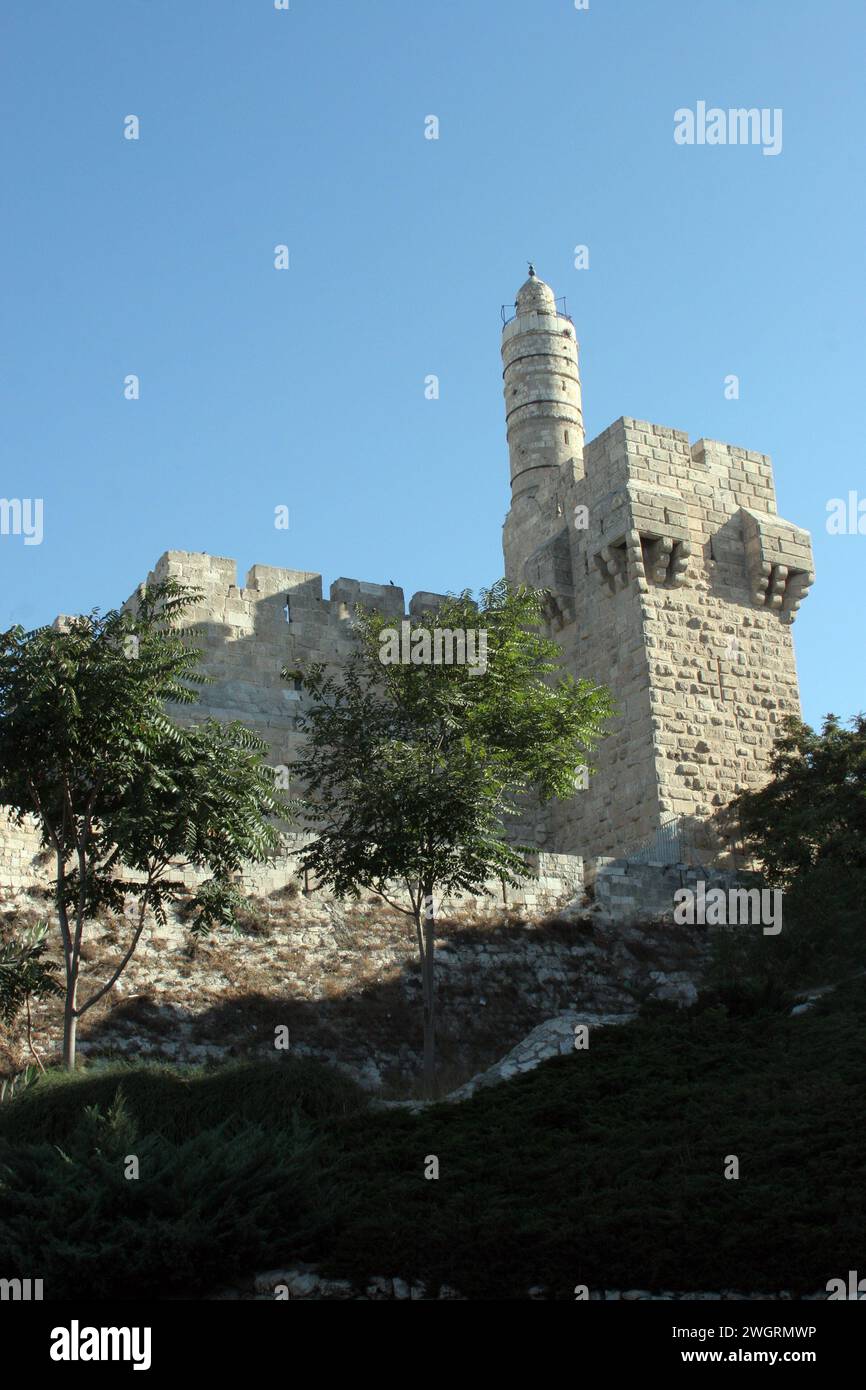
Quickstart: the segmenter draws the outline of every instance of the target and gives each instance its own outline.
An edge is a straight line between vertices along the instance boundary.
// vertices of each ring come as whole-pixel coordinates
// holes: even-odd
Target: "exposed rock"
[[[448,1096],[449,1101],[463,1100],[474,1094],[479,1088],[493,1085],[533,1069],[549,1057],[566,1054],[575,1049],[575,1030],[580,1025],[586,1025],[590,1030],[590,1038],[592,1029],[623,1023],[636,1015],[632,1011],[617,1014],[567,1013],[540,1024],[499,1062],[485,1072],[473,1078]]]

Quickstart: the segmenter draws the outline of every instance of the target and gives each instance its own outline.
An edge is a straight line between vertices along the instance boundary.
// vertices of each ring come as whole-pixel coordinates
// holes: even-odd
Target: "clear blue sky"
[[[861,0],[592,0],[586,13],[564,0],[294,0],[286,14],[264,0],[2,0],[2,19],[2,485],[3,496],[45,499],[43,544],[0,536],[0,624],[27,624],[123,600],[166,548],[201,550],[238,558],[240,579],[254,562],[322,571],[326,586],[339,575],[436,591],[485,584],[501,573],[501,523],[509,501],[499,358],[500,304],[513,300],[529,259],[566,300],[578,328],[588,438],[624,413],[769,453],[774,458],[780,513],[814,532],[818,579],[794,626],[806,718],[815,723],[830,708],[846,718],[864,706],[864,536],[826,534],[827,500],[866,490],[863,442],[865,7]],[[756,147],[680,147],[673,142],[673,111],[697,104],[783,108],[783,152],[772,158]],[[290,246],[290,270],[273,269],[275,244]],[[575,244],[590,246],[590,270],[573,268]],[[123,379],[138,374],[142,398],[124,400]],[[122,138],[126,115],[140,117],[140,140]],[[290,530],[274,530],[274,507],[290,507]],[[425,400],[424,377],[440,376],[440,400]],[[740,400],[725,400],[724,378],[739,375]],[[424,118],[439,117],[440,140],[424,139]]]

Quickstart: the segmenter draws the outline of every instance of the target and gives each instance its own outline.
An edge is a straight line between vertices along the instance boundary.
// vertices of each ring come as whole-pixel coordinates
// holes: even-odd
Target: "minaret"
[[[516,314],[503,328],[502,345],[505,406],[513,501],[525,492],[537,489],[540,483],[556,478],[560,465],[574,459],[582,470],[584,435],[576,334],[570,318],[558,311],[552,288],[537,277],[531,264],[528,278],[516,296]]]

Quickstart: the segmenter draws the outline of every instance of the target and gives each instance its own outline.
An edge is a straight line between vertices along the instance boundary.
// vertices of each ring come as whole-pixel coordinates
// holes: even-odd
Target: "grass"
[[[866,1232],[866,1093],[862,1041],[866,1024],[866,982],[854,980],[799,1018],[768,1012],[737,1019],[721,1008],[685,1011],[655,1006],[634,1023],[594,1033],[588,1051],[559,1058],[459,1105],[439,1105],[417,1113],[370,1108],[351,1082],[321,1066],[295,1059],[184,1072],[167,1067],[127,1066],[45,1080],[0,1110],[0,1233],[5,1277],[43,1277],[47,1298],[192,1295],[293,1260],[317,1262],[326,1273],[363,1282],[376,1273],[453,1286],[472,1299],[524,1298],[530,1285],[545,1285],[551,1298],[570,1299],[578,1282],[592,1287],[812,1292],[863,1263]],[[122,1176],[128,1155],[140,1157],[140,1179]],[[439,1180],[423,1178],[428,1155],[439,1157]],[[739,1180],[723,1178],[727,1156],[739,1158]]]

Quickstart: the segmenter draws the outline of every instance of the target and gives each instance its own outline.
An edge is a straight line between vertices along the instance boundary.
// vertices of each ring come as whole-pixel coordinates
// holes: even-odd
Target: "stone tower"
[[[663,823],[676,816],[697,841],[715,811],[744,787],[762,782],[780,718],[801,712],[790,623],[814,577],[809,534],[777,516],[771,460],[765,455],[704,439],[692,445],[684,432],[623,417],[586,445],[584,441],[577,340],[571,319],[558,309],[554,293],[531,269],[501,336],[512,495],[503,541],[507,577],[546,590],[549,631],[562,645],[569,672],[612,688],[619,714],[597,757],[597,772],[572,799],[541,807],[533,832],[546,849],[595,855],[619,854],[650,839]]]

